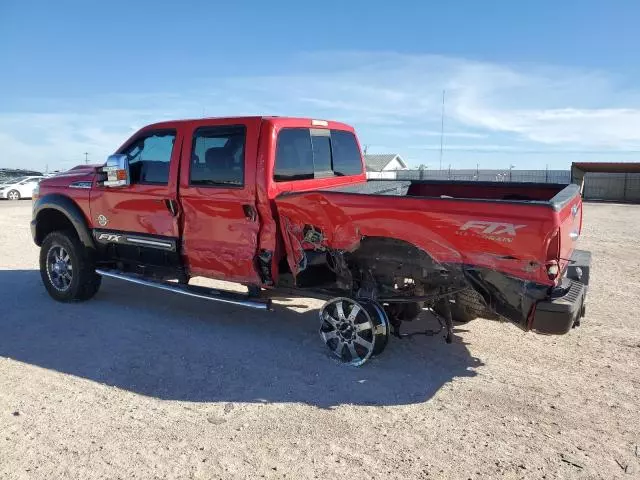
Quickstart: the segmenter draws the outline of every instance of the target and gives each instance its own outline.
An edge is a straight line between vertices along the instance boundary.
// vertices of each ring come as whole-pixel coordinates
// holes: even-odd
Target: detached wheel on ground
[[[359,366],[363,364],[373,356],[381,354],[387,344],[390,331],[389,321],[382,307],[374,302],[366,300],[359,301],[345,297],[339,297],[328,301],[320,310],[320,335],[327,348],[344,363],[353,366]]]
[[[57,231],[48,234],[43,241],[40,252],[40,271],[42,280],[50,296],[56,300],[62,302],[83,301],[91,298],[98,292],[101,282],[101,276],[95,273],[95,264],[88,250],[82,244],[74,232],[68,231]]]
[[[10,200],[20,200],[21,196],[18,190],[10,190],[12,191],[8,192],[7,197]]]

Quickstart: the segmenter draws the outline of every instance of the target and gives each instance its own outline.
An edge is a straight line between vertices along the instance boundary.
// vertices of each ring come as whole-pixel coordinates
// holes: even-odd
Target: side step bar
[[[116,270],[110,270],[96,269],[96,273],[102,276],[127,281],[136,284],[155,288],[170,292],[207,300],[262,310],[272,310],[272,304],[271,299],[262,300],[251,299],[246,295],[240,293],[191,285],[182,285],[169,282],[152,280],[130,274],[123,273]]]

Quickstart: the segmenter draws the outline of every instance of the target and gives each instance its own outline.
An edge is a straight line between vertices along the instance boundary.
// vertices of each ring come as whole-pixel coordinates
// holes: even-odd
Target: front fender
[[[81,208],[70,198],[64,195],[52,193],[40,197],[34,202],[32,219],[31,224],[31,230],[34,241],[39,247],[43,241],[42,226],[47,211],[55,211],[63,214],[72,225],[76,231],[80,240],[85,247],[95,249],[96,247],[86,218]]]

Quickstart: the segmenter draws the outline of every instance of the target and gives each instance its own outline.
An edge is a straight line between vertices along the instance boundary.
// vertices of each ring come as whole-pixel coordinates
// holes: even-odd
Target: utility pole
[[[88,157],[89,153],[88,152],[84,152],[85,158],[85,164],[88,164]]]
[[[442,97],[441,122],[441,128],[440,149],[440,170],[442,170],[443,148],[443,143],[444,125],[445,103],[445,91],[443,88]]]

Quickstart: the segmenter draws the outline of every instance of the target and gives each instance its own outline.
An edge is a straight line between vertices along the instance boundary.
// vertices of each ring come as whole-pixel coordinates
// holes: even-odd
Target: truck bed
[[[581,202],[578,185],[493,182],[416,181],[371,180],[366,182],[312,191],[286,193],[276,198],[282,231],[287,232],[293,224],[301,229],[309,225],[323,232],[324,247],[348,251],[356,249],[360,240],[367,236],[394,238],[413,244],[428,253],[435,261],[487,268],[543,285],[553,285],[557,280],[548,276],[549,263],[556,262],[560,271],[566,266],[581,227]]]
[[[448,199],[474,200],[508,202],[532,202],[536,204],[554,206],[561,209],[563,203],[571,198],[577,189],[575,185],[536,183],[494,182],[424,180],[423,180],[368,180],[367,182],[326,189],[335,192],[351,193],[373,195],[385,195]]]

